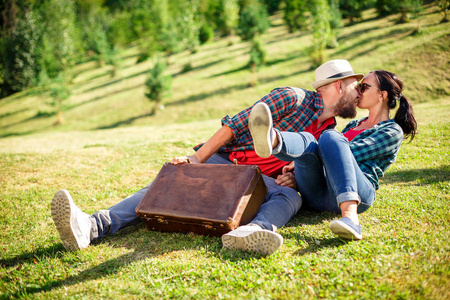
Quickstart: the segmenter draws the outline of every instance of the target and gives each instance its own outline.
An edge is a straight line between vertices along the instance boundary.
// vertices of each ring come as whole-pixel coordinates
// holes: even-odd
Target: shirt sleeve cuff
[[[223,127],[224,125],[230,128],[233,134],[233,138],[235,139],[238,134],[238,130],[234,123],[233,124],[232,118],[228,115],[226,115],[221,121]]]

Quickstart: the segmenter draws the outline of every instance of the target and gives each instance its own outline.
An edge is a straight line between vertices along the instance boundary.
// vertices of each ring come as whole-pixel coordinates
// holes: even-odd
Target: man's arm
[[[183,157],[177,157],[172,160],[171,164],[192,163],[203,163],[209,159],[219,148],[232,140],[234,136],[231,129],[227,126],[222,126],[198,151],[191,156]]]

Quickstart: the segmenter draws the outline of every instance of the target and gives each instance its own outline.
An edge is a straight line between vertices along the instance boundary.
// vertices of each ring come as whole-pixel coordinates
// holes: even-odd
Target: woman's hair
[[[397,104],[397,100],[399,103],[399,107],[395,115],[395,121],[402,129],[406,138],[411,138],[410,142],[413,140],[417,132],[417,123],[415,119],[412,106],[409,100],[402,94],[403,86],[403,82],[396,74],[383,70],[377,70],[369,72],[374,73],[376,78],[378,81],[380,90],[388,92],[388,105],[389,109],[394,109]]]

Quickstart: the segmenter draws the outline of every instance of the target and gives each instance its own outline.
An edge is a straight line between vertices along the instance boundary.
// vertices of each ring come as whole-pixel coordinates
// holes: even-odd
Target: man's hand
[[[294,189],[297,189],[297,186],[294,173],[290,172],[288,172],[277,176],[277,178],[275,181],[275,183],[281,186],[285,186],[290,187]]]
[[[194,156],[196,155],[190,155],[192,156],[177,157],[172,160],[171,163],[175,165],[179,164],[183,164],[188,163],[197,164],[202,163]]]
[[[287,165],[283,167],[281,176],[279,174],[277,178],[275,181],[278,185],[290,187],[294,189],[297,189],[297,184],[295,179],[294,168],[294,163],[293,161]]]

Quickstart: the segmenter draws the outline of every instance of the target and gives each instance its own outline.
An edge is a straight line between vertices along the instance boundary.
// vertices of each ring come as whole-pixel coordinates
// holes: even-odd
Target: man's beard
[[[340,98],[337,104],[334,109],[334,113],[335,112],[337,116],[344,118],[353,118],[355,117],[357,113],[354,101],[348,101],[348,94],[343,94]]]

